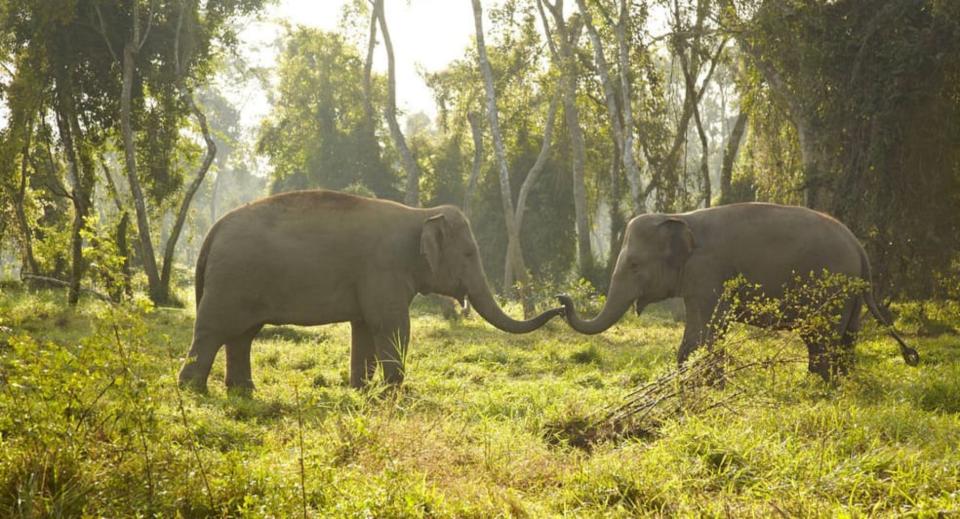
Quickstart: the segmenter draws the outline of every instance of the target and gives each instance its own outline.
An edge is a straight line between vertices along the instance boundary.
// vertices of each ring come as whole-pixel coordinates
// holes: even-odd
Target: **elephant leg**
[[[846,310],[845,319],[842,320],[839,341],[840,350],[839,365],[839,371],[841,375],[848,375],[855,362],[854,346],[860,327],[861,302],[859,297],[854,297]]]
[[[846,305],[842,314],[833,328],[825,331],[814,330],[801,335],[808,348],[808,371],[820,375],[826,382],[830,382],[840,376],[848,373],[853,361],[853,347],[859,327],[860,307],[860,298],[854,298]]]
[[[805,335],[801,335],[808,350],[808,372],[820,375],[826,383],[831,381],[831,371],[829,355],[823,341]]]
[[[350,323],[352,329],[350,367],[350,385],[354,388],[363,388],[372,377],[376,369],[376,344],[368,326],[361,321],[354,321]]]
[[[263,326],[259,324],[226,342],[226,363],[225,384],[229,390],[234,390],[250,394],[254,389],[251,370],[251,345],[254,338]]]
[[[688,321],[686,325],[681,343],[677,355],[677,360],[678,366],[682,366],[693,352],[699,347],[701,338],[704,334],[704,328],[698,324],[691,323],[688,315]]]
[[[824,337],[822,333],[812,333],[814,334],[803,333],[801,336],[807,346],[808,352],[808,372],[820,375],[823,380],[828,383],[836,379],[840,365],[840,341],[832,338]]]
[[[712,346],[721,339],[728,327],[728,323],[723,318],[722,309],[718,309],[717,298],[710,298],[705,301],[701,300],[685,299],[684,303],[686,308],[686,324],[681,344],[677,355],[678,365],[684,364],[691,354],[702,345]]]
[[[190,388],[205,393],[207,389],[207,381],[212,365],[217,353],[224,342],[221,335],[204,328],[197,327],[194,332],[194,338],[186,360],[179,374],[178,382],[181,387]]]
[[[406,354],[410,337],[409,315],[405,315],[401,322],[395,327],[385,327],[382,332],[373,334],[376,347],[376,355],[383,372],[385,382],[391,384],[399,384],[403,382],[405,375],[404,367]]]
[[[716,355],[717,361],[712,363],[704,374],[705,382],[709,385],[722,388],[725,382],[724,363],[724,351],[713,348],[721,348],[717,344],[722,338],[728,327],[724,310],[717,298],[711,297],[697,301],[691,300],[685,300],[685,305],[687,309],[687,322],[678,355],[678,366],[682,366],[693,352],[701,346],[706,346],[708,350]]]

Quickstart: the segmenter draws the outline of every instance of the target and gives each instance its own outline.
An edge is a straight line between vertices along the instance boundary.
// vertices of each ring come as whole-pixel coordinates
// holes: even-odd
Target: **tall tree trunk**
[[[830,167],[827,151],[827,144],[822,140],[824,133],[819,131],[810,118],[799,117],[794,119],[794,125],[797,131],[803,165],[804,181],[803,189],[805,206],[814,209],[825,210],[832,213],[833,198],[826,186]]]
[[[370,24],[368,34],[367,52],[364,64],[363,77],[363,104],[365,113],[365,117],[371,131],[375,126],[375,118],[372,99],[372,67],[376,42],[377,25],[379,18],[380,9],[382,8],[382,0],[375,0],[370,19]]]
[[[832,196],[824,189],[829,169],[826,143],[820,141],[822,133],[817,126],[816,107],[811,108],[800,98],[794,95],[792,90],[776,68],[762,52],[745,37],[744,31],[734,31],[740,48],[750,57],[753,64],[763,77],[772,94],[786,110],[791,121],[798,134],[804,177],[804,205],[811,208],[830,209]],[[728,13],[737,13],[730,0],[721,0],[720,4]],[[735,24],[741,22],[734,17]]]
[[[683,107],[673,142],[659,174],[663,177],[673,177],[678,164],[680,150],[685,148],[687,133],[691,119],[699,118],[699,105],[718,65],[720,56],[726,45],[726,39],[722,39],[714,52],[708,57],[709,61],[703,62],[699,56],[707,52],[700,41],[704,31],[703,25],[708,13],[708,4],[702,0],[697,1],[696,19],[692,27],[685,26],[683,19],[679,1],[674,0],[671,23],[673,31],[679,35],[688,34],[693,36],[693,45],[686,41],[686,36],[678,36],[674,41],[674,52],[679,59],[684,82],[684,98]],[[704,64],[708,64],[708,70],[701,84],[696,83]],[[704,183],[703,166],[701,161],[700,179],[698,183]],[[685,191],[686,180],[682,180],[680,186]],[[687,176],[685,169],[683,177]]]
[[[605,104],[615,144],[619,151],[623,149],[624,139],[623,127],[621,123],[622,113],[620,109],[615,88],[610,75],[610,68],[605,56],[602,39],[593,21],[593,17],[584,0],[577,0],[578,6],[594,50],[594,68],[599,77],[603,91]],[[540,12],[545,31],[549,30],[544,12],[541,7]]]
[[[518,236],[522,231],[528,196],[544,167],[551,148],[552,136],[555,118],[559,103],[559,96],[552,95],[545,121],[543,139],[540,150],[534,164],[528,172],[522,184],[518,195],[515,220]],[[513,263],[508,260],[505,266],[504,286],[511,286],[514,280]],[[524,298],[525,315],[529,317],[533,311],[532,306],[526,307],[529,303],[528,298]],[[518,238],[514,245],[519,247],[520,243]],[[512,255],[508,251],[508,259]]]
[[[474,149],[471,171],[464,193],[463,206],[463,210],[468,219],[471,217],[472,209],[472,199],[479,177],[482,164],[483,152],[483,144],[481,122],[481,116],[478,112],[472,111],[467,114],[467,119],[470,125]]]
[[[618,45],[619,69],[621,84],[621,108],[623,115],[623,143],[621,156],[631,192],[632,207],[634,214],[640,214],[646,211],[645,202],[642,196],[642,186],[639,169],[636,159],[634,141],[634,128],[632,106],[632,85],[630,79],[629,47],[628,36],[630,29],[630,20],[628,6],[625,0],[620,0],[620,13],[615,32]]]
[[[561,94],[564,107],[564,114],[571,145],[572,157],[572,179],[578,250],[578,265],[581,276],[593,280],[594,276],[593,261],[585,181],[585,142],[580,124],[580,118],[576,100],[577,63],[574,48],[579,37],[581,26],[576,20],[569,27],[564,17],[562,0],[557,0],[552,4],[547,0],[538,0],[538,5],[553,58],[559,69],[561,78]],[[553,42],[550,29],[543,11],[544,6],[549,9],[554,20],[557,43]]]
[[[136,45],[132,39],[124,45],[122,60],[121,125],[127,178],[135,208],[142,264],[148,281],[150,299],[156,303],[165,302],[150,232],[149,217],[144,196],[137,173],[136,154],[132,124],[132,89],[134,80]],[[135,16],[134,25],[139,26]],[[134,38],[140,34],[136,29]]]
[[[191,204],[196,193],[203,182],[217,152],[216,144],[210,134],[205,115],[196,104],[192,91],[188,87],[181,68],[181,64],[179,44],[184,16],[185,3],[181,3],[177,26],[177,30],[174,41],[175,71],[178,77],[178,86],[181,97],[196,119],[207,148],[205,156],[185,194],[182,200],[165,246],[160,283],[161,289],[161,298],[167,302],[170,298],[169,290],[172,268],[177,244]]]
[[[176,246],[184,225],[194,196],[202,184],[209,169],[216,155],[217,150],[216,145],[209,132],[205,116],[195,103],[192,94],[184,88],[182,93],[200,127],[207,149],[204,159],[195,175],[182,200],[173,225],[169,233],[165,248],[160,282],[161,290],[161,299],[168,302],[170,298],[169,288],[171,280],[171,272],[175,257]]]
[[[464,213],[469,221],[472,215],[472,199],[475,191],[482,165],[483,153],[482,122],[480,113],[471,110],[466,116],[470,126],[474,148],[471,170],[467,183],[464,190],[464,195],[462,207]],[[463,311],[464,316],[469,315],[471,302],[467,299],[464,304]]]
[[[522,231],[523,222],[525,214],[527,199],[530,193],[545,165],[546,161],[551,149],[553,131],[555,124],[555,119],[559,103],[559,96],[552,95],[549,104],[543,132],[543,138],[540,150],[534,164],[530,169],[524,179],[519,192],[516,209],[516,223],[518,231]]]
[[[700,171],[700,186],[704,207],[710,207],[712,195],[711,190],[711,184],[709,168],[709,142],[701,120],[699,107],[694,105],[694,119],[701,146]]]
[[[621,2],[619,18],[615,28],[615,34],[617,39],[619,78],[621,95],[618,99],[605,54],[601,37],[593,22],[593,17],[584,0],[577,0],[580,11],[594,50],[595,69],[601,80],[609,120],[619,156],[630,188],[631,208],[635,215],[645,212],[644,194],[634,147],[634,133],[632,107],[632,86],[629,74],[629,49],[627,40],[629,17],[629,12],[625,4]]]
[[[611,191],[609,213],[610,225],[609,229],[610,239],[608,247],[608,252],[606,270],[606,278],[609,279],[612,274],[615,267],[622,241],[622,237],[626,224],[624,216],[620,206],[621,192],[621,182],[618,174],[620,161],[616,160],[611,160],[609,173],[610,191]],[[615,157],[618,151],[616,146],[612,146],[612,153]],[[606,290],[610,287],[596,287],[599,289]]]
[[[30,140],[32,133],[32,124],[28,122],[26,126],[27,130],[24,137],[24,145],[22,151],[19,185],[14,200],[14,209],[19,230],[19,239],[23,266],[29,269],[28,274],[36,275],[40,274],[33,247],[32,234],[26,214],[25,206],[26,200],[26,191],[28,183],[28,167],[30,152]]]
[[[223,173],[222,169],[219,170],[214,178],[210,194],[210,220],[211,226],[217,221],[218,213],[217,199],[220,189]]]
[[[476,35],[476,43],[478,52],[479,66],[484,82],[487,112],[499,173],[499,180],[504,216],[508,238],[507,259],[523,291],[528,283],[528,276],[519,241],[519,231],[516,221],[505,150],[500,131],[499,120],[492,71],[488,59],[485,45],[482,21],[482,8],[479,0],[471,0],[473,9]],[[525,313],[529,304],[521,291],[521,297],[524,301]],[[508,285],[503,287],[507,292],[512,292],[512,287]]]
[[[380,30],[383,36],[388,62],[388,81],[387,104],[385,113],[392,139],[400,154],[402,164],[407,176],[406,181],[404,204],[411,206],[419,206],[419,189],[420,169],[407,144],[397,120],[395,63],[392,43],[385,18],[383,0],[375,0],[374,9],[379,21]]]
[[[68,304],[75,305],[79,302],[80,286],[85,268],[82,233],[86,226],[85,220],[90,212],[93,186],[91,166],[87,151],[82,149],[82,133],[77,117],[72,82],[67,71],[60,71],[57,83],[57,123],[67,159],[68,167],[73,185],[69,197],[73,206],[74,214],[71,230],[71,263],[68,296]]]
[[[129,298],[133,296],[132,289],[132,274],[130,269],[129,250],[127,238],[129,223],[129,212],[123,211],[116,229],[115,238],[118,253],[123,259],[121,266],[121,273],[123,280],[120,286],[113,288],[110,292],[111,297],[114,301],[118,302],[122,300],[124,295]]]
[[[116,301],[121,300],[124,293],[128,298],[132,297],[132,273],[130,267],[130,255],[128,243],[128,233],[130,217],[121,198],[112,174],[104,158],[101,156],[100,161],[101,165],[109,192],[121,217],[116,230],[115,238],[118,253],[123,259],[121,270],[123,278],[122,290],[120,289],[111,292],[111,296]]]
[[[723,205],[735,202],[732,191],[732,176],[733,168],[743,136],[745,132],[748,116],[744,110],[740,110],[726,145],[722,162],[720,179],[721,185],[720,204]]]

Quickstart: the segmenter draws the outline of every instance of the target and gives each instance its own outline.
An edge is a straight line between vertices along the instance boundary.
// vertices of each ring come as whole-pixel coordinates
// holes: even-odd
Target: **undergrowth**
[[[807,373],[805,363],[788,363],[722,389],[707,387],[705,396],[721,403],[741,386],[758,396],[727,405],[665,415],[646,433],[596,438],[587,426],[601,411],[629,401],[630,393],[673,370],[682,327],[664,311],[629,317],[601,336],[575,335],[558,319],[537,333],[515,337],[500,333],[474,316],[453,322],[425,312],[414,315],[406,383],[398,391],[378,384],[362,392],[348,388],[349,325],[267,328],[253,345],[255,391],[252,399],[225,393],[223,354],[215,364],[208,396],[176,391],[176,374],[190,341],[192,310],[153,309],[148,303],[116,307],[91,299],[69,310],[60,291],[27,292],[5,288],[0,295],[0,517],[85,516],[122,517],[494,517],[714,515],[744,516],[933,515],[960,514],[960,339],[952,332],[908,338],[924,359],[918,369],[905,366],[894,345],[869,319],[858,345],[853,373],[833,386]],[[749,335],[757,358],[776,347],[801,357],[806,349],[792,333]],[[734,327],[733,337],[748,336],[748,328]]]

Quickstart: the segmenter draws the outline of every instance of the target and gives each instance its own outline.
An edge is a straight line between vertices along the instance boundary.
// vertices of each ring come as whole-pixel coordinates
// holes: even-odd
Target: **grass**
[[[361,392],[348,389],[349,326],[339,325],[314,328],[277,327],[265,330],[253,345],[255,393],[252,399],[225,393],[223,354],[213,369],[209,395],[176,392],[174,381],[191,336],[192,311],[140,308],[113,309],[97,301],[84,301],[75,311],[62,305],[63,293],[4,288],[0,296],[0,516],[303,517],[370,517],[621,517],[673,515],[788,516],[960,515],[960,340],[952,332],[908,339],[924,357],[920,368],[905,367],[893,343],[870,323],[858,345],[856,371],[837,386],[829,386],[797,364],[752,376],[753,395],[729,409],[674,416],[651,435],[590,443],[578,436],[585,422],[624,399],[630,390],[671,369],[683,327],[661,312],[629,317],[601,336],[580,336],[558,320],[536,333],[517,337],[501,333],[475,317],[451,323],[425,311],[415,314],[405,385],[397,391],[377,385]],[[801,353],[799,341],[781,336]]]

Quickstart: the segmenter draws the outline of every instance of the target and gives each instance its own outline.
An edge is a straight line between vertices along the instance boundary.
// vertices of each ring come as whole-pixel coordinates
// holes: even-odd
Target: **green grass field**
[[[415,312],[406,383],[396,392],[378,385],[361,392],[347,388],[349,326],[267,328],[254,343],[255,393],[252,398],[225,394],[222,353],[214,367],[209,394],[178,393],[174,380],[191,335],[193,310],[115,308],[87,300],[76,311],[65,308],[61,291],[28,293],[6,287],[0,295],[0,517],[42,516],[327,517],[615,517],[697,515],[744,517],[793,516],[960,516],[960,338],[952,332],[919,338],[900,322],[923,359],[919,369],[905,366],[894,345],[870,320],[858,346],[856,371],[837,386],[826,385],[799,363],[743,375],[742,396],[732,388],[703,390],[708,398],[729,399],[729,405],[668,415],[644,434],[584,443],[577,428],[621,403],[630,390],[672,369],[682,327],[662,312],[628,317],[602,336],[577,336],[559,319],[538,332],[520,337],[500,333],[476,317],[451,323],[425,311]],[[805,349],[791,335],[777,335],[748,346],[758,352],[779,342],[799,356]]]

